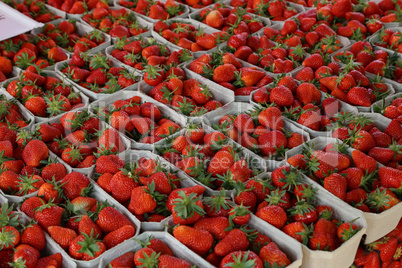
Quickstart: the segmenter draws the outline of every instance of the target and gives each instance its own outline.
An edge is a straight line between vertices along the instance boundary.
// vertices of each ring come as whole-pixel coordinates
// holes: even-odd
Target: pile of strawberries
[[[106,126],[102,126],[100,120],[86,111],[68,112],[53,123],[48,122],[38,125],[35,132],[22,131],[18,138],[23,141],[27,141],[33,138],[37,138],[46,143],[51,151],[59,157],[70,166],[74,168],[88,168],[93,166],[98,158],[104,155],[117,154],[122,152],[127,149],[119,132],[112,128]]]
[[[26,16],[35,20],[42,23],[47,23],[54,20],[58,19],[62,18],[61,17],[53,13],[45,6],[45,2],[43,1],[36,0],[30,1],[26,0],[22,1],[8,0],[3,1],[3,2],[15,9],[17,10]]]
[[[402,84],[402,58],[395,53],[390,56],[386,51],[379,49],[374,50],[372,45],[366,41],[358,41],[352,45],[349,49],[342,52],[339,52],[334,55],[334,60],[340,62],[344,64],[348,64],[352,61],[360,63],[364,68],[366,72],[381,76],[395,81]]]
[[[146,72],[147,65],[162,67],[167,70],[184,62],[190,61],[192,57],[191,53],[186,49],[182,49],[178,51],[171,51],[167,46],[155,41],[154,39],[139,38],[134,40],[124,38],[118,40],[113,46],[113,50],[109,52],[112,57],[125,64],[138,70]]]
[[[262,70],[255,67],[246,67],[231,53],[224,53],[220,51],[209,54],[204,54],[190,63],[188,69],[207,78],[222,86],[233,90],[236,96],[248,96],[254,90],[272,82],[273,78],[267,74]]]
[[[265,110],[275,111],[278,117],[281,113],[286,117],[314,131],[327,131],[333,121],[335,120],[334,115],[341,112],[341,105],[339,101],[332,97],[326,97],[322,100],[322,94],[314,84],[309,82],[298,83],[295,79],[290,76],[280,76],[275,79],[275,83],[271,84],[267,87],[263,87],[257,90],[254,94],[252,100],[258,104],[269,107]]]
[[[351,61],[342,67],[336,62],[329,61],[328,64],[320,54],[313,54],[303,61],[303,65],[305,68],[300,71],[295,77],[297,80],[306,82],[315,79],[319,82],[319,87],[320,91],[326,92],[342,101],[358,107],[370,107],[373,103],[386,97],[391,94],[391,91],[387,84],[383,82],[383,78],[379,76],[372,78],[366,76],[364,67],[358,62]],[[364,49],[364,43],[355,43],[358,44],[354,48],[359,51]]]
[[[306,141],[304,137],[301,133],[293,132],[285,127],[280,110],[276,107],[270,107],[266,108],[258,108],[237,114],[231,114],[222,116],[219,120],[218,124],[213,125],[214,129],[220,131],[228,137],[257,154],[272,159],[283,160],[285,157],[285,152],[302,144]]]
[[[85,1],[79,0],[46,0],[47,4],[63,11],[70,14],[77,14],[75,15],[83,14],[87,12],[96,8],[108,8],[108,1],[94,0]]]
[[[43,252],[46,247],[48,242],[42,229],[36,222],[26,223],[18,212],[13,211],[13,205],[10,206],[6,203],[1,206],[0,214],[2,219],[1,228],[1,250],[2,264],[11,265],[14,267],[34,267],[38,268],[53,267],[61,267],[62,265],[63,257],[61,253],[57,253],[47,256],[43,256]]]
[[[156,146],[156,151],[165,159],[170,162],[196,180],[213,189],[233,189],[237,181],[244,182],[261,172],[257,162],[262,160],[251,159],[251,156],[244,153],[245,148],[240,148],[231,142],[219,131],[206,132],[199,126],[192,124],[186,131],[182,131],[177,134],[167,138]]]
[[[143,248],[142,248],[135,252],[130,251],[114,259],[109,263],[107,267],[114,268],[118,268],[123,267],[128,268],[132,268],[140,266],[150,262],[155,264],[156,267],[164,267],[168,266],[175,267],[190,268],[191,264],[186,261],[174,256],[174,255],[169,244],[160,239],[154,238],[151,235],[146,242],[142,242]]]
[[[65,166],[57,161],[53,156],[49,155],[49,150],[44,142],[38,140],[26,141],[22,141],[13,130],[6,129],[6,127],[1,127],[1,131],[4,136],[10,136],[9,140],[2,140],[0,143],[1,148],[0,157],[1,170],[0,179],[0,188],[4,194],[18,196],[25,196],[36,192],[47,182],[59,179],[66,175],[68,171]]]
[[[5,95],[1,95],[0,98],[0,125],[5,127],[12,126],[17,128],[17,129],[26,127],[30,123],[21,113],[21,111],[16,102],[15,99],[8,100]]]
[[[266,26],[264,21],[257,17],[247,14],[246,10],[241,7],[232,8],[223,4],[217,3],[212,8],[208,8],[202,9],[199,15],[196,19],[202,22],[215,29],[227,32],[231,34],[238,34],[244,32],[251,34],[255,33],[259,31]]]
[[[110,60],[108,56],[100,53],[93,55],[80,52],[75,52],[71,58],[70,62],[62,64],[58,69],[63,75],[71,80],[75,83],[95,93],[110,94],[126,88],[133,85],[138,82],[139,78],[134,72],[128,70],[123,67],[115,67],[115,64]]]
[[[315,19],[319,23],[325,24],[333,29],[339,35],[354,40],[363,40],[383,28],[383,23],[380,19],[379,13],[383,13],[382,12],[374,1],[369,1],[374,4],[364,7],[365,4],[359,5],[353,5],[351,0],[341,0],[343,1],[338,1],[333,4],[320,5],[317,9],[312,9],[303,15],[308,14],[308,19]]]
[[[20,209],[28,216],[38,222],[39,226],[50,235],[53,240],[73,258],[77,260],[89,261],[98,257],[107,250],[112,248],[135,235],[137,226],[121,212],[109,204],[107,200],[101,202],[96,198],[87,196],[91,191],[91,186],[88,177],[78,172],[71,172],[59,181],[48,183],[46,189],[38,196],[30,197],[22,203]],[[98,189],[97,194],[100,193]]]
[[[146,71],[143,78],[145,83],[154,87],[146,94],[161,103],[168,105],[183,115],[192,117],[199,116],[223,106],[221,102],[214,99],[214,96],[208,85],[202,84],[194,78],[186,79],[186,73],[179,67],[173,67],[167,72],[157,66],[156,67],[147,65],[147,67],[143,70]]]
[[[57,26],[51,23],[45,24],[43,29],[43,33],[38,34],[39,37],[50,38],[59,46],[65,49],[70,52],[77,52],[75,51],[84,52],[90,50],[104,43],[105,41],[105,36],[100,31],[96,30],[90,31],[81,36],[78,32],[77,25],[74,20],[69,21],[65,20],[60,22]]]
[[[116,9],[112,9],[108,7],[101,7],[95,9],[90,13],[88,13],[82,17],[82,20],[87,23],[91,26],[104,32],[115,38],[119,37],[119,38],[135,36],[139,35],[148,31],[149,29],[140,25],[134,13],[124,8]]]
[[[306,145],[302,152],[286,159],[288,163],[301,170],[312,179],[322,184],[324,188],[340,199],[365,212],[380,213],[391,208],[399,203],[401,197],[399,188],[401,187],[402,175],[402,171],[391,167],[378,167],[378,164],[374,158],[359,150],[366,144],[361,144],[359,139],[354,145],[359,147],[351,153],[347,152],[347,147],[345,143],[328,143],[323,149],[313,149]],[[361,130],[360,135],[365,135]],[[358,138],[363,142],[363,138]]]
[[[168,209],[170,197],[181,188],[180,180],[174,172],[167,166],[161,163],[156,159],[149,159],[142,157],[135,162],[125,161],[117,158],[116,163],[121,168],[117,169],[97,172],[99,176],[96,181],[98,185],[120,203],[126,206],[129,211],[138,219],[143,222],[160,222],[172,214]]]
[[[326,15],[321,19],[325,19],[325,16],[331,15],[331,11],[333,15],[337,14],[335,18],[339,20],[341,17],[338,17],[340,11],[347,7],[345,15],[342,19],[349,21],[354,19],[360,21],[363,25],[365,20],[369,21],[372,19],[376,19],[383,23],[401,22],[400,11],[399,7],[401,6],[402,2],[399,0],[394,1],[390,0],[373,1],[371,0],[366,2],[358,1],[351,1],[352,5],[352,11],[350,11],[350,7],[349,2],[346,7],[345,2],[338,4],[335,8],[335,13],[333,13],[333,5],[337,2],[335,1],[325,1],[303,0],[291,0],[291,2],[307,7],[316,7],[319,11],[319,9],[324,8],[321,12],[322,15]]]
[[[201,9],[213,4],[214,4],[214,0],[178,0],[177,2],[185,4],[193,8],[194,9]]]
[[[342,48],[343,45],[340,39],[336,34],[336,32],[324,23],[317,25],[317,19],[308,17],[309,11],[298,16],[298,18],[285,21],[283,27],[279,30],[272,27],[268,27],[264,28],[264,34],[267,38],[280,44],[284,44],[290,48],[304,48],[308,53],[313,54],[313,53],[330,54]]]
[[[53,65],[58,62],[60,62],[68,59],[67,55],[51,38],[40,38],[36,36],[22,34],[15,37],[0,42],[0,50],[3,57],[1,59],[2,66],[0,70],[5,75],[11,73],[13,65],[25,70],[29,65],[35,65],[43,69]]]
[[[145,16],[148,18],[156,20],[166,20],[183,14],[184,6],[176,4],[174,0],[168,0],[164,3],[157,1],[150,1],[142,0],[134,1],[122,0],[118,0],[118,4],[133,11],[137,13]]]
[[[284,267],[290,265],[292,261],[288,257],[269,237],[250,226],[251,213],[243,206],[236,206],[227,200],[223,191],[218,195],[201,199],[204,190],[202,186],[196,186],[179,190],[169,197],[168,209],[172,211],[174,228],[172,232],[174,237],[197,254],[204,258],[213,265],[217,267],[238,267],[245,263],[249,263],[251,267]],[[191,211],[190,215],[187,211]]]
[[[144,102],[140,96],[135,96],[128,99],[114,101],[112,104],[105,107],[94,107],[94,111],[101,120],[106,122],[114,128],[128,137],[138,142],[152,144],[164,138],[173,134],[181,129],[180,125],[169,119],[164,116],[158,106],[150,102]]]
[[[402,248],[402,221],[400,221],[396,228],[389,233],[383,237],[369,244],[363,245],[358,248],[353,265],[356,267],[370,267],[377,268],[384,267],[397,268],[401,266]]]
[[[289,2],[281,0],[266,0],[262,1],[258,0],[249,1],[243,0],[233,0],[229,3],[234,7],[241,7],[246,8],[247,12],[249,12],[261,16],[270,18],[273,21],[284,21],[296,15],[297,15],[298,11],[293,7],[289,5]]]
[[[4,87],[8,93],[19,101],[34,115],[40,117],[52,117],[84,106],[81,94],[76,90],[74,91],[72,86],[63,82],[62,80],[58,78],[54,72],[43,72],[39,69],[33,66],[29,66],[24,72],[20,74],[20,79],[11,80],[4,85]]]
[[[226,41],[227,33],[221,31],[217,31],[209,34],[204,32],[205,31],[201,27],[197,27],[188,22],[177,19],[175,20],[170,20],[167,22],[159,21],[154,24],[154,31],[164,38],[168,41],[178,46],[189,50],[193,52],[210,50],[214,48],[222,42]]]
[[[299,67],[305,58],[307,53],[300,45],[289,48],[285,45],[281,44],[276,45],[265,36],[264,35],[259,38],[256,36],[249,36],[244,32],[239,34],[231,36],[228,41],[228,47],[232,50],[234,50],[234,54],[237,58],[264,69],[269,72],[279,74],[292,72],[295,68]]]
[[[391,119],[395,119],[400,122],[401,122],[402,116],[402,95],[400,95],[396,94],[394,98],[393,97],[392,102],[387,105],[382,105],[382,107],[378,106],[374,106],[374,112],[377,112],[382,114],[386,117]]]
[[[402,53],[402,33],[400,30],[386,29],[381,31],[377,34],[380,40],[374,43],[374,45],[390,49],[395,51],[399,53]]]
[[[392,120],[382,132],[376,125],[376,122],[369,117],[363,114],[354,114],[346,113],[337,117],[337,120],[334,125],[334,130],[332,136],[341,140],[345,143],[357,150],[359,150],[374,158],[377,162],[390,167],[401,169],[402,159],[402,127],[397,120]]]
[[[288,166],[281,166],[273,171],[270,179],[258,178],[254,178],[237,188],[234,197],[234,202],[241,207],[245,207],[257,216],[310,248],[313,250],[334,251],[361,229],[357,225],[350,222],[343,222],[335,218],[333,209],[330,206],[317,204],[317,190],[311,185],[306,183],[300,172]]]

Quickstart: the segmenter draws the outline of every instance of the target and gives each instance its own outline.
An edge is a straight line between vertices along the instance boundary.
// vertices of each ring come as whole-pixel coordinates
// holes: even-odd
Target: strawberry
[[[113,248],[114,247],[135,235],[135,228],[131,225],[125,225],[116,230],[111,232],[104,237],[103,239],[103,243],[105,244],[107,249]]]
[[[277,228],[282,228],[285,224],[287,220],[287,217],[285,212],[283,208],[279,206],[275,205],[271,205],[269,206],[263,207],[263,208],[257,211],[256,216],[264,220]]]
[[[109,264],[109,266],[113,268],[124,267],[134,267],[134,253],[130,251],[112,260]]]
[[[303,66],[313,68],[311,69],[316,70],[320,67],[325,65],[325,63],[323,57],[319,54],[312,54],[312,55],[305,59],[302,64]]]
[[[353,162],[355,163],[356,167],[361,168],[362,170],[367,172],[370,173],[374,172],[377,168],[377,164],[375,160],[371,157],[358,150],[354,150],[352,153]]]
[[[230,267],[233,265],[245,265],[246,263],[251,265],[254,267],[258,268],[262,268],[263,267],[263,263],[259,256],[255,253],[251,251],[235,251],[233,252],[228,254],[223,258],[221,262],[220,267]]]
[[[198,254],[202,256],[204,255],[212,248],[214,239],[212,235],[208,231],[200,230],[194,228],[189,226],[181,225],[173,229],[173,234],[175,238],[192,250]]]
[[[72,242],[77,236],[77,235],[74,230],[71,230],[71,229],[58,226],[50,226],[48,229],[50,235],[55,241],[57,243],[64,249],[67,249]]]
[[[152,211],[157,207],[157,203],[154,199],[153,194],[153,188],[150,186],[140,186],[133,189],[131,195],[131,202],[130,200],[129,210],[133,213],[138,215],[142,215],[146,213],[148,213]]]
[[[245,233],[239,229],[233,229],[215,246],[214,251],[217,255],[221,256],[225,256],[230,253],[234,251],[242,250],[246,250],[248,247],[250,243]]]
[[[40,206],[35,208],[34,211],[35,211],[34,218],[38,223],[40,226],[46,230],[51,226],[61,226],[61,220],[62,214],[64,211],[64,209],[54,204],[55,203],[48,202],[47,204],[43,204]]]
[[[130,225],[134,227],[134,225],[122,214],[119,211],[112,207],[106,207],[102,209],[101,209],[95,222],[101,229],[103,233],[109,233],[118,229],[126,225]]]
[[[276,265],[281,266],[286,266],[290,264],[291,262],[283,251],[282,252],[274,242],[272,242],[262,248],[261,249],[259,256],[263,261],[268,263],[272,266],[276,264]]]

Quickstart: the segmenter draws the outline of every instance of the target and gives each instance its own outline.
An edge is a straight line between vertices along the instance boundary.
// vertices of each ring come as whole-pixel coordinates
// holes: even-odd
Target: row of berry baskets
[[[21,236],[21,244],[27,244],[36,249],[19,247],[33,258],[23,257],[25,265],[35,267],[48,262],[64,267],[131,267],[143,265],[160,265],[209,267],[239,264],[260,267],[267,263],[272,267],[344,267],[351,266],[360,241],[371,243],[394,229],[402,216],[401,195],[402,172],[397,168],[402,161],[401,91],[400,70],[401,55],[383,42],[382,33],[364,36],[364,41],[347,40],[329,27],[315,28],[314,33],[328,36],[300,55],[285,38],[294,16],[282,23],[234,9],[237,16],[249,16],[252,21],[260,21],[250,36],[239,33],[216,42],[221,25],[214,28],[200,22],[203,11],[184,6],[184,12],[163,24],[138,13],[120,9],[123,1],[115,1],[115,6],[105,11],[135,18],[137,28],[149,28],[137,37],[126,38],[99,32],[90,27],[100,27],[80,15],[56,14],[79,20],[71,24],[77,35],[98,41],[90,44],[89,54],[73,53],[81,49],[69,46],[51,52],[43,49],[42,36],[71,25],[60,19],[17,40],[18,49],[31,47],[32,43],[43,57],[51,59],[43,72],[28,66],[37,59],[25,49],[15,59],[1,86],[2,142],[2,182],[0,199],[6,234]],[[167,34],[177,27],[177,21],[193,26],[186,31],[202,31],[207,34],[203,41],[189,34],[180,42]],[[317,10],[287,2],[301,14],[299,20],[316,16]],[[39,225],[44,243],[31,241],[23,235]],[[393,35],[401,30],[396,23],[384,23],[386,34]]]

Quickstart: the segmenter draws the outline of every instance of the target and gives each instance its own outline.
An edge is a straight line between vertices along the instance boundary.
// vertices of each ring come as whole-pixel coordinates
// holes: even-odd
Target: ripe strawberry
[[[248,246],[249,248],[250,243],[245,233],[239,229],[233,229],[215,246],[214,251],[218,256],[225,256],[230,253],[234,251],[243,250],[247,250]]]
[[[131,225],[125,225],[116,230],[111,232],[108,234],[103,238],[103,242],[106,246],[107,250],[114,247],[128,239],[129,239],[135,235],[135,228]]]
[[[116,258],[109,263],[109,266],[113,268],[126,267],[134,267],[134,253],[130,251]]]
[[[101,228],[102,232],[106,234],[116,230],[126,225],[130,225],[134,227],[134,224],[120,212],[114,208],[109,206],[104,208],[99,211],[98,217],[95,223]]]
[[[46,244],[46,239],[43,231],[41,227],[37,224],[29,224],[31,225],[26,226],[24,230],[22,231],[21,236],[21,244],[26,244],[31,246],[37,249],[37,250],[41,251],[45,248]]]
[[[323,57],[319,54],[313,54],[307,58],[303,61],[302,65],[306,67],[310,67],[314,70],[316,70],[320,67],[325,65],[325,63]]]
[[[222,259],[219,267],[229,267],[239,265],[243,265],[246,263],[251,265],[256,268],[260,268],[264,267],[263,262],[257,254],[252,251],[235,251],[228,254]]]
[[[290,264],[291,262],[283,251],[282,252],[274,242],[272,242],[262,248],[259,254],[260,258],[265,262],[269,263],[272,266],[276,265],[281,266],[286,266]]]
[[[49,154],[49,151],[46,145],[43,141],[37,140],[31,140],[25,147],[22,153],[22,157],[25,163],[30,166],[34,167],[38,167],[40,165],[40,161],[47,159]]]
[[[275,205],[272,205],[264,207],[256,212],[256,216],[264,220],[277,228],[282,228],[285,224],[287,220],[287,217],[285,212],[283,208],[279,206]]]
[[[203,230],[199,230],[189,226],[181,225],[173,229],[173,234],[175,238],[185,245],[198,254],[202,256],[204,255],[212,248],[214,239],[212,235],[208,232]]]
[[[55,241],[57,243],[64,249],[67,249],[71,243],[77,236],[76,232],[75,231],[71,229],[58,226],[51,226],[47,229],[50,235]]]

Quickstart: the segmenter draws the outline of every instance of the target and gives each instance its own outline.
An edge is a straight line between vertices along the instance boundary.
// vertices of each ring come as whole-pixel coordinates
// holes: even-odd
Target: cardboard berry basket
[[[59,157],[57,157],[58,161],[64,165],[70,167],[72,171],[81,173],[87,175],[91,173],[92,169],[94,169],[95,165],[90,166],[92,167],[84,168],[74,168],[69,165]],[[120,133],[119,134],[119,135],[123,143],[125,150],[116,155],[123,157],[124,157],[130,149],[131,144],[127,137]],[[55,117],[45,122],[38,123],[33,126],[33,129],[35,129],[41,125],[41,124],[45,124],[60,123],[60,119],[62,115]],[[101,122],[101,127],[100,131],[102,131],[106,129],[112,128],[112,127],[104,122]],[[76,111],[76,112],[81,111],[86,109],[81,109]]]
[[[301,267],[304,258],[304,254],[302,250],[301,244],[292,238],[288,236],[280,230],[257,217],[253,214],[250,213],[251,217],[248,223],[249,227],[256,230],[260,233],[269,237],[271,241],[276,243],[280,250],[284,252],[292,263],[285,268],[296,268]],[[175,239],[173,235],[168,232],[169,228],[174,227],[173,220],[172,218],[168,221],[169,225],[165,229],[168,235],[172,236]],[[216,266],[214,266],[207,261],[208,266],[199,266],[201,267],[212,268]],[[192,253],[196,255],[200,258],[203,258],[194,252]],[[191,251],[187,246],[183,245],[187,249]]]
[[[82,100],[82,102],[83,106],[81,107],[80,108],[84,108],[88,107],[89,99],[87,96],[78,90],[76,85],[69,81],[65,81],[63,77],[59,74],[53,71],[44,71],[45,76],[54,77],[60,79],[60,80],[65,82],[69,87],[71,87],[73,92],[78,93],[79,93]],[[7,91],[7,87],[10,82],[13,81],[17,81],[21,80],[17,77],[18,78],[13,78],[8,80],[4,83],[2,84],[0,89],[0,93],[6,95],[8,99],[9,98],[13,98]],[[55,117],[46,117],[34,116],[34,119],[35,123],[44,122]],[[19,99],[17,102],[23,106],[20,101]],[[71,110],[69,111],[75,111],[80,109],[78,108],[77,109]],[[19,74],[22,75],[22,73]],[[61,115],[65,113],[60,114]]]
[[[213,111],[211,112],[203,118],[203,123],[204,123],[213,128],[214,125],[219,123],[219,120],[225,115],[237,115],[241,113],[250,112],[255,111],[256,106],[250,105],[252,104],[238,102],[234,102],[220,110]],[[305,141],[310,140],[310,136],[308,132],[296,126],[295,126],[293,122],[283,117],[284,121],[284,129],[288,131],[293,132],[300,133],[304,137]],[[278,167],[282,161],[287,159],[276,160],[274,159],[270,159],[263,157],[267,163],[267,167],[270,169]],[[237,141],[233,141],[237,144],[242,145]],[[240,135],[239,138],[240,140]]]
[[[27,198],[29,197],[36,196],[38,192],[39,191],[36,191],[32,193],[20,196],[9,194],[4,193],[1,189],[0,192],[0,196],[1,196],[5,197],[10,204],[15,204],[17,205],[22,202]],[[67,174],[72,172],[72,170],[70,166],[69,166],[65,163],[59,160],[55,154],[50,151],[49,152],[49,158],[57,163],[60,163],[66,168]]]
[[[163,117],[170,119],[176,123],[181,127],[186,127],[186,118],[172,109],[158,102],[152,98],[140,92],[136,91],[124,91],[122,92],[117,92],[103,99],[93,102],[89,107],[89,111],[96,116],[99,117],[96,113],[96,109],[103,109],[113,104],[115,101],[129,99],[136,96],[141,97],[142,101],[141,104],[148,102],[153,103],[158,107],[161,112]],[[120,130],[116,129],[121,133],[130,141],[132,149],[147,150],[152,151],[154,147],[154,144],[147,143],[143,143],[139,141],[136,141],[127,134],[125,133],[125,129]]]
[[[65,63],[69,64],[71,60],[68,60],[64,62],[57,63],[55,69],[56,73],[66,81],[73,85],[77,88],[83,93],[88,96],[91,101],[98,100],[106,97],[112,94],[98,93],[96,93],[79,85],[62,73],[63,64]],[[138,83],[134,84],[119,91],[119,92],[123,90],[136,90],[138,86]],[[112,60],[112,67],[120,67],[116,62]],[[127,69],[130,71],[140,76],[140,74],[135,72],[133,69]]]
[[[181,18],[175,19],[173,18],[166,23],[170,24],[174,22],[180,22],[194,25],[198,31],[198,29],[199,29],[203,30],[206,34],[210,34],[214,33],[219,32],[218,30],[213,28],[198,21],[191,19],[185,18]],[[153,30],[152,31],[152,37],[157,41],[160,43],[164,44],[168,44],[178,49],[182,49],[182,47],[176,45],[170,42],[159,34]],[[211,52],[216,51],[218,47],[225,47],[227,43],[226,41],[209,50],[192,52],[192,53],[196,59],[197,58],[204,54]]]
[[[152,44],[163,45],[170,49],[171,53],[173,51],[178,51],[184,49],[182,48],[177,48],[177,46],[174,46],[169,43],[162,43],[158,41],[157,41],[151,37],[137,37],[133,36],[135,37],[131,37],[127,40],[133,41],[142,39],[149,44]],[[109,56],[109,58],[118,64],[128,69],[135,69],[134,67],[128,65],[118,60],[110,54],[114,51],[114,46],[112,45],[108,46],[105,50],[105,54]],[[184,62],[178,65],[180,67],[184,66],[187,62]],[[138,73],[143,74],[143,71],[141,70],[136,69]]]
[[[195,267],[212,267],[208,262],[193,252],[173,237],[166,232],[150,232],[152,231],[142,233],[133,240],[128,240],[122,243],[118,246],[110,250],[110,252],[104,254],[99,265],[100,268],[107,268],[109,263],[116,258],[130,251],[135,252],[142,248],[141,244],[138,241],[145,243],[150,239],[159,239],[163,241],[172,251],[175,257],[185,260]]]
[[[263,23],[264,27],[258,31],[252,34],[256,34],[263,33],[263,29],[266,27],[271,26],[272,24],[271,20],[269,18],[256,15],[257,14],[249,13],[248,12],[245,14],[253,16],[252,17],[252,18]],[[210,27],[210,26],[202,22],[200,18],[200,14],[203,9],[198,9],[198,10],[191,13],[188,16],[190,19],[198,21],[204,25]],[[229,5],[225,6],[231,9],[231,10],[235,9],[235,8]],[[214,6],[213,4],[212,7]]]
[[[329,137],[330,135],[330,131],[319,131],[313,130],[303,125],[298,123],[295,121],[288,119],[286,120],[288,120],[293,124],[299,128],[300,128],[308,133],[309,133],[311,138],[320,137]],[[340,111],[346,112],[357,113],[359,113],[358,112],[357,108],[350,105],[344,102],[339,100],[341,107]],[[251,93],[250,99],[250,103],[255,106],[259,107],[259,104],[253,101],[254,96],[258,89]],[[326,99],[326,93],[320,91],[321,95],[321,101],[325,99]],[[269,88],[271,84],[270,84],[265,87]]]
[[[240,156],[245,158],[249,167],[254,170],[258,171],[260,173],[266,171],[268,167],[266,161],[261,157],[255,154],[251,151],[241,146],[232,140],[228,139],[227,145],[232,145],[236,148],[241,148]],[[194,182],[205,187],[205,195],[218,195],[220,190],[215,190],[204,184],[197,179],[197,176],[192,177],[180,169],[178,173],[181,177],[190,179]],[[167,141],[157,141],[155,145],[153,152],[155,154],[160,155],[160,151],[166,148],[171,148],[172,144],[166,144]],[[180,135],[185,135],[187,130],[183,129],[169,137],[173,140]],[[204,124],[203,124],[203,126],[205,133],[211,133],[216,131],[209,126]],[[233,190],[229,189],[230,190],[226,190],[226,196],[230,196]],[[205,162],[204,165],[204,173],[207,173],[207,167]]]
[[[367,227],[365,241],[366,244],[370,243],[382,237],[394,229],[397,225],[399,221],[402,216],[402,202],[401,202],[391,208],[380,213],[373,213],[363,212],[363,216],[367,222]],[[333,138],[329,138],[319,137],[311,140],[307,143],[310,147],[316,150],[320,150],[330,143],[336,143],[340,140]],[[346,203],[335,196],[331,193],[326,190],[319,184],[310,179],[309,180],[313,183],[317,185],[317,188],[327,193],[329,196],[334,197],[337,202],[337,204],[341,204],[345,207],[356,210]],[[287,152],[287,157],[293,156],[301,152],[301,148],[296,148]],[[347,150],[350,155],[355,149],[348,147]],[[382,167],[381,163],[377,163],[378,167]]]
[[[181,7],[183,14],[177,15],[179,16],[172,17],[166,20],[170,20],[178,18],[188,18],[190,11],[190,7],[182,3],[174,1],[175,4]],[[136,12],[132,10],[131,10],[134,14],[154,24],[159,21],[158,19],[154,19],[150,18],[147,16]],[[121,5],[120,6],[119,0],[114,0],[114,6],[120,8],[125,8],[130,9]],[[157,2],[160,2],[164,4],[165,4],[167,0],[161,0]],[[129,2],[132,2],[134,3],[138,1],[136,1],[129,0]]]
[[[131,163],[138,162],[139,158],[153,159],[157,161],[161,166],[173,172],[177,173],[178,178],[182,179],[180,182],[181,188],[190,187],[199,185],[192,180],[183,172],[179,169],[161,157],[149,151],[131,150],[122,158],[126,164]],[[141,221],[141,231],[163,231],[167,223],[171,216],[168,216],[163,220],[159,222],[151,222]],[[88,176],[93,184],[97,184],[95,180],[96,172],[94,168]],[[110,198],[114,200],[114,198],[99,186],[98,186],[102,192]]]
[[[106,47],[110,46],[111,42],[111,38],[110,35],[108,35],[102,32],[101,31],[81,22],[77,20],[74,22],[77,30],[77,34],[80,36],[84,36],[84,35],[93,31],[95,31],[100,32],[105,39],[103,43],[94,48],[88,50],[87,52],[90,53],[96,53],[100,51],[102,52],[104,51]],[[37,35],[44,32],[44,27],[41,28],[37,28],[31,31],[31,33]],[[59,19],[54,21],[53,21],[52,25],[53,24],[57,27],[65,19]],[[63,50],[71,55],[74,53],[63,48],[62,47]]]
[[[348,267],[353,263],[355,255],[361,239],[366,231],[367,223],[361,211],[350,206],[331,194],[321,187],[314,181],[303,175],[303,183],[307,183],[317,190],[316,196],[317,200],[314,202],[318,205],[324,205],[329,206],[333,209],[334,217],[347,222],[355,220],[353,223],[361,228],[352,238],[342,244],[343,245],[331,252],[311,249],[284,233],[283,234],[289,239],[297,243],[302,247],[303,255],[303,260],[301,267],[306,268],[323,268],[321,267],[329,268]],[[259,223],[262,227],[269,226],[281,232],[281,230],[274,227],[267,222],[259,218],[253,212],[252,216],[258,219]],[[267,178],[271,178],[271,172],[266,172],[259,175],[258,178],[262,179]],[[234,195],[232,195],[232,200],[234,200]]]
[[[0,86],[0,95],[2,95],[4,96],[6,100],[16,100],[16,103],[15,103],[18,107],[20,113],[28,124],[26,127],[20,128],[26,130],[31,130],[32,127],[35,121],[35,116],[23,105],[2,88]]]
[[[395,92],[402,92],[402,84],[383,76],[380,76],[384,82],[385,83],[392,85],[393,88]],[[384,47],[374,46],[372,43],[373,47],[373,51],[386,51],[389,56],[390,57],[396,53],[399,60],[402,62],[402,54],[396,52],[388,49],[382,48]],[[351,45],[348,46],[337,51],[336,53],[347,51],[350,51],[351,47]],[[376,78],[376,75],[366,71],[366,76],[369,78]],[[342,67],[346,65],[342,61],[338,61],[337,61]],[[332,61],[335,62],[335,55],[332,55]]]
[[[376,110],[382,110],[384,109],[392,103],[394,99],[402,97],[402,93],[396,93],[387,97],[382,100],[380,100],[372,104],[370,112],[373,113],[380,113]]]
[[[381,41],[380,33],[378,32],[377,32],[368,39],[368,42],[372,44],[374,46],[376,46],[379,47],[375,44],[378,43],[380,41]],[[390,29],[390,30],[402,32],[402,25],[400,25],[396,27],[386,27],[386,29]],[[382,47],[382,49],[390,53],[393,53],[397,50],[393,50],[389,48]],[[402,53],[398,52],[397,51],[398,55],[402,56]]]
[[[76,265],[71,259],[65,251],[58,251],[57,246],[56,248],[57,243],[52,239],[51,240],[50,236],[45,232],[44,231],[46,240],[46,245],[44,250],[40,252],[42,257],[49,256],[60,252],[63,258],[62,263],[62,267],[69,267],[74,268],[78,267]],[[30,220],[28,216],[27,216],[17,208],[13,210],[18,213],[18,215],[20,220],[23,225],[29,225]],[[0,193],[0,207],[6,203],[9,203],[9,209],[11,205],[13,205],[14,204],[10,203],[8,199]]]
[[[185,68],[184,69],[186,75],[186,79],[195,79],[203,85],[207,86],[213,96],[213,100],[216,100],[222,103],[223,107],[235,101],[234,92],[217,84],[206,78],[200,76],[192,72]],[[138,84],[138,90],[142,93],[146,95],[150,92],[153,87],[149,85],[142,80]],[[209,113],[209,111],[202,116],[190,116],[182,115],[186,118],[187,122],[193,122],[198,123],[202,121],[203,116]],[[215,110],[223,109],[221,107]],[[167,105],[170,107],[172,105]],[[156,101],[159,103],[161,102]]]
[[[136,36],[142,36],[146,37],[151,36],[151,32],[153,25],[152,23],[137,15],[132,11],[126,8],[123,8],[129,13],[134,15],[136,20],[138,21],[139,26],[143,27],[148,29],[148,31]],[[85,21],[81,18],[83,14],[76,18],[75,18],[84,24],[92,28],[93,29],[97,29],[90,25]],[[107,35],[111,38],[111,42],[114,43],[115,43],[117,39],[114,37],[112,37],[107,33],[104,34]],[[109,9],[112,10],[117,10],[122,8],[120,7],[110,6]],[[112,5],[111,0],[108,0]],[[129,37],[132,38],[133,36]]]
[[[94,197],[97,201],[102,202],[107,201],[109,205],[113,206],[117,210],[121,213],[129,220],[134,224],[135,228],[135,234],[133,238],[139,235],[141,227],[141,222],[128,211],[127,209],[112,198],[104,193],[104,192],[98,185],[91,183],[91,191],[88,197]],[[94,259],[89,261],[77,260],[68,255],[68,252],[66,251],[58,244],[45,232],[46,237],[53,242],[53,247],[55,248],[55,252],[59,252],[63,254],[63,259],[65,258],[71,262],[75,263],[77,268],[86,268],[99,267],[99,265],[102,255],[108,253],[111,249],[107,250],[100,256]],[[22,212],[20,213],[24,214],[29,220],[31,218],[27,216]],[[118,244],[115,248],[119,246]],[[69,265],[65,267],[70,267]]]

